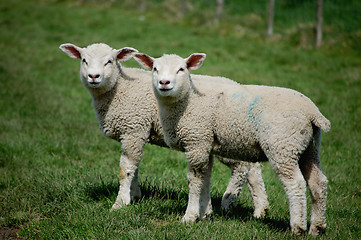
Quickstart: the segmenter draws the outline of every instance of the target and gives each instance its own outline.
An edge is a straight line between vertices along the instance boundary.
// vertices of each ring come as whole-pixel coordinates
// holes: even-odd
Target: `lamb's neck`
[[[161,98],[163,99],[157,99],[158,101],[159,110],[161,121],[169,121],[171,118],[174,123],[178,122],[187,108],[189,100],[187,97],[181,100],[177,101],[169,101],[169,99]]]
[[[99,101],[105,98],[109,95],[109,93],[113,92],[116,86],[115,84],[112,88],[108,88],[96,89],[88,88],[88,90],[94,101]]]
[[[110,104],[111,106],[115,98],[115,96],[117,92],[117,85],[119,84],[115,84],[113,88],[110,90],[102,94],[93,95],[93,106],[99,118],[100,116],[101,118],[105,116],[107,111],[108,111]]]
[[[115,84],[112,89],[100,95],[93,96],[93,100],[92,104],[94,108],[100,128],[103,134],[108,137],[113,139],[118,140],[118,136],[116,131],[114,130],[114,126],[111,121],[108,120],[114,117],[112,114],[108,115],[114,110],[111,109],[113,109],[119,105],[118,102],[117,91],[118,93],[117,88],[118,84]]]
[[[98,116],[98,118],[103,118],[111,105],[114,104],[118,104],[116,103],[112,103],[116,100],[114,99],[120,100],[122,94],[121,93],[120,88],[121,88],[120,84],[119,84],[122,80],[120,75],[118,75],[116,79],[114,84],[105,91],[95,91],[91,92],[92,97],[93,101],[93,105]]]
[[[159,92],[154,91],[159,106],[161,106],[165,108],[178,108],[184,106],[188,101],[188,95],[190,94],[187,94],[180,99],[176,98],[178,97],[170,96],[162,96],[157,93]]]

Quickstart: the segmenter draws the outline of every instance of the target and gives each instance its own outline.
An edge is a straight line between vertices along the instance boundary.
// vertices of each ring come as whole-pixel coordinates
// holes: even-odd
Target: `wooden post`
[[[182,0],[182,12],[183,16],[187,14],[188,12],[188,0]]]
[[[317,18],[316,35],[316,46],[317,48],[321,46],[322,42],[322,34],[323,16],[323,0],[318,0],[317,3]]]
[[[140,1],[140,5],[139,9],[141,13],[145,13],[146,11],[146,6],[147,8],[146,4],[146,0],[142,0]]]
[[[224,3],[224,0],[217,0],[216,16],[217,23],[218,22],[219,22],[222,16]]]
[[[267,25],[267,36],[271,36],[273,33],[274,17],[274,8],[275,0],[269,0],[268,8]]]

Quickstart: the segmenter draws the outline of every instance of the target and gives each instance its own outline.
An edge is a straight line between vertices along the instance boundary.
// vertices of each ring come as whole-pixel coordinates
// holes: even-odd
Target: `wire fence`
[[[239,31],[243,29],[246,35],[248,32],[266,35],[267,29],[267,11],[270,0],[72,0],[84,3],[88,2],[95,3],[102,3],[107,2],[122,7],[134,10],[144,15],[151,14],[160,16],[169,21],[177,22],[184,21],[190,24],[204,26],[202,25],[212,26],[220,23],[233,25]],[[315,31],[317,23],[317,0],[274,0],[274,5],[273,32],[277,37],[279,34],[286,35],[298,35],[299,41],[305,41],[301,39],[316,37]],[[341,39],[349,39],[356,47],[361,48],[361,0],[323,0],[323,30],[326,40],[335,41]],[[304,35],[313,35],[307,37]]]

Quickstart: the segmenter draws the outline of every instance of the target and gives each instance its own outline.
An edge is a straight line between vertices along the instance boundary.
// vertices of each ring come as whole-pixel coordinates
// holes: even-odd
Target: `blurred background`
[[[246,35],[256,37],[262,37],[267,36],[274,41],[285,40],[295,46],[308,48],[313,46],[341,44],[351,45],[359,51],[361,34],[360,26],[361,20],[361,2],[356,0],[345,1],[341,0],[247,0],[53,0],[60,2],[67,2],[81,5],[88,4],[93,4],[126,9],[138,15],[142,20],[158,18],[168,22],[200,27],[199,31],[213,32],[223,35],[231,33],[240,36]],[[317,34],[322,34],[322,38],[317,40]]]
[[[49,239],[289,239],[295,238],[289,230],[289,216],[286,197],[282,186],[268,163],[262,163],[262,172],[271,208],[265,219],[257,220],[252,217],[253,205],[249,192],[245,187],[233,212],[225,215],[220,209],[220,202],[230,176],[229,169],[216,161],[213,169],[211,194],[214,213],[212,220],[190,225],[179,224],[187,204],[188,184],[186,176],[187,164],[183,153],[146,144],[140,166],[139,177],[143,196],[140,201],[116,212],[108,212],[116,198],[118,189],[119,159],[121,152],[121,144],[102,135],[91,103],[92,99],[79,80],[79,60],[69,58],[59,48],[60,44],[72,43],[82,47],[98,42],[104,42],[116,49],[128,46],[155,57],[174,52],[185,58],[195,52],[205,52],[207,57],[202,67],[193,73],[227,77],[243,84],[258,84],[292,88],[308,96],[332,123],[331,132],[322,135],[321,165],[328,180],[327,234],[319,239],[359,239],[361,231],[361,147],[361,0],[120,0],[0,0],[0,238]],[[140,67],[133,59],[121,63],[125,67]],[[308,210],[312,201],[308,193]],[[301,239],[313,239],[303,235]]]

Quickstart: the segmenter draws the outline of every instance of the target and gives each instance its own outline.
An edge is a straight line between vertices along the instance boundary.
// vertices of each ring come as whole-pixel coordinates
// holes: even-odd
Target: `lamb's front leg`
[[[141,193],[138,180],[138,169],[139,163],[141,159],[143,148],[145,144],[143,141],[135,141],[134,139],[128,141],[122,140],[122,154],[120,159],[120,163],[119,182],[120,183],[118,195],[116,200],[111,209],[115,210],[129,204],[136,199],[141,197]]]
[[[183,218],[182,217],[182,222],[194,222],[198,219],[204,219],[212,214],[212,209],[210,192],[211,174],[213,163],[213,157],[208,154],[208,156],[203,156],[203,161],[201,156],[196,157],[197,161],[193,158],[190,161],[188,157],[189,165],[187,177],[188,177],[189,192],[189,196],[187,209],[185,214]],[[208,161],[204,161],[204,159],[208,159]]]

